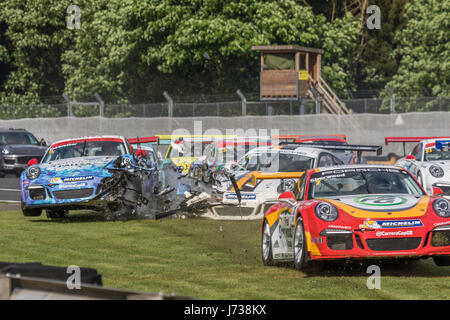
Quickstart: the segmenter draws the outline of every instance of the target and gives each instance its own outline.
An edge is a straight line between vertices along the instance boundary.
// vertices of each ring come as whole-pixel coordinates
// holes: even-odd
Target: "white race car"
[[[222,199],[218,199],[224,206],[217,205],[209,208],[205,216],[215,219],[253,220],[262,218],[265,211],[266,201],[276,200],[281,193],[294,190],[297,182],[291,176],[301,177],[307,169],[341,165],[345,163],[328,150],[311,147],[287,144],[274,147],[258,147],[249,152],[237,162],[232,164],[232,169],[239,192],[235,190],[231,183],[226,184],[222,190]],[[381,152],[381,147],[365,146],[345,146],[349,150]],[[261,178],[268,173],[272,176],[275,172],[280,179],[260,180],[253,180],[257,177]]]
[[[409,171],[413,174],[429,195],[430,194],[439,194],[449,199],[450,199],[450,152],[449,148],[450,138],[435,138],[431,139],[421,140],[413,149],[410,154],[398,160],[395,164]]]

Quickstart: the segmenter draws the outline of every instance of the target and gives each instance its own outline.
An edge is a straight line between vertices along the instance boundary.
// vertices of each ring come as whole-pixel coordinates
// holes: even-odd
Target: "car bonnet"
[[[82,157],[65,159],[53,161],[49,163],[45,163],[39,165],[43,174],[47,174],[56,172],[59,173],[67,173],[75,171],[84,171],[88,170],[93,171],[102,169],[108,164],[112,161],[118,157],[116,156],[108,156],[106,157]]]
[[[420,196],[405,194],[368,194],[364,195],[342,196],[333,198],[327,200],[338,208],[357,218],[381,218],[379,217],[388,218],[421,216],[426,213],[430,199],[430,196]]]

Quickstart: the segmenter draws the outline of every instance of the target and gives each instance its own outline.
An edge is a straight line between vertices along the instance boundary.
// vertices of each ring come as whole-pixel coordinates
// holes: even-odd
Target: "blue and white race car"
[[[203,205],[208,199],[204,193],[188,188],[191,192],[171,192],[184,186],[185,180],[179,177],[180,171],[177,166],[168,166],[162,171],[159,167],[158,159],[149,155],[149,150],[140,149],[133,151],[129,141],[121,136],[100,136],[61,140],[52,144],[47,151],[39,164],[35,161],[22,173],[20,178],[22,211],[24,216],[40,216],[44,209],[49,218],[67,218],[69,210],[90,209],[101,211],[113,218],[162,218],[173,214],[180,210],[195,210],[196,206]],[[164,175],[164,179],[160,179],[160,175]]]
[[[39,216],[44,209],[49,218],[56,218],[67,217],[69,210],[80,209],[107,209],[111,212],[125,212],[129,213],[136,209],[136,204],[145,203],[157,185],[156,168],[154,163],[139,164],[138,159],[133,154],[129,143],[123,136],[102,136],[61,140],[54,143],[50,146],[39,164],[33,164],[23,171],[20,178],[22,212],[26,216]]]

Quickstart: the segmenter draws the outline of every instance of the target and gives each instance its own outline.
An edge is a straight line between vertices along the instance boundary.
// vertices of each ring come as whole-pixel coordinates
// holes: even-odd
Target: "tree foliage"
[[[389,84],[399,96],[405,95],[417,97],[426,95],[439,96],[450,96],[450,23],[449,19],[450,13],[450,1],[428,0],[415,0],[406,6],[405,18],[406,22],[405,28],[397,31],[395,36],[398,46],[392,54],[400,60],[398,72]]]
[[[429,88],[430,94],[448,94],[448,17],[449,1],[427,0],[378,0],[382,16],[382,29],[368,31],[364,23],[367,0],[226,0],[76,0],[42,0],[38,1],[4,0],[0,4],[0,105],[36,104],[44,96],[60,96],[64,91],[72,99],[81,101],[92,100],[94,93],[99,93],[105,101],[113,103],[137,103],[163,100],[162,91],[168,91],[172,96],[210,94],[234,94],[238,88],[245,93],[256,93],[259,88],[259,53],[251,50],[252,45],[292,44],[324,49],[322,76],[341,98],[345,98],[348,91],[363,88],[382,88],[388,81],[399,94],[424,87]],[[76,4],[81,9],[81,28],[71,30],[66,27],[68,5]]]
[[[259,64],[258,53],[251,50],[252,45],[279,44],[294,44],[325,49],[323,75],[332,87],[339,91],[355,85],[348,74],[357,36],[357,22],[350,16],[344,16],[329,23],[322,14],[314,14],[312,9],[293,0],[264,1],[178,0],[154,0],[144,1],[122,0],[80,0],[77,4],[81,10],[81,30],[70,30],[66,28],[67,9],[70,1],[47,0],[38,2],[14,0],[5,0],[1,6],[0,22],[6,27],[0,39],[0,62],[8,61],[9,71],[1,84],[2,103],[25,103],[36,102],[41,96],[58,95],[65,91],[71,98],[81,100],[91,99],[96,91],[109,102],[141,102],[161,99],[162,92],[166,90],[174,95],[232,93],[239,89],[245,92],[257,92],[259,84]]]

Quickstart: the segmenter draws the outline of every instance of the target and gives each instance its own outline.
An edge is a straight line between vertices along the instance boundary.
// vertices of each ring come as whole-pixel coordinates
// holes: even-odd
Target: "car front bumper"
[[[38,159],[38,163],[42,157],[42,155],[3,155],[1,159],[1,165],[0,165],[3,171],[10,172],[17,172],[25,170],[28,166],[28,162],[33,159]]]
[[[318,233],[312,233],[307,240],[311,255],[311,260],[341,259],[339,258],[381,258],[401,256],[404,257],[425,257],[441,255],[450,255],[450,220],[441,225],[407,229],[409,228],[369,229],[356,229],[350,230],[327,228]]]

